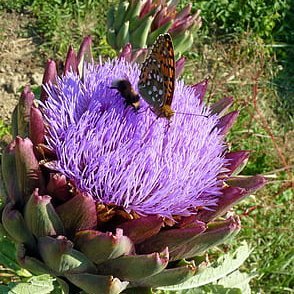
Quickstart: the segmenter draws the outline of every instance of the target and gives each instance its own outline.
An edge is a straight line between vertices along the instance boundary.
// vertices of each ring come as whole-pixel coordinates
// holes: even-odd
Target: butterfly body
[[[164,117],[169,119],[173,116],[174,112],[171,107],[174,92],[175,82],[175,64],[173,44],[169,34],[165,34],[163,35],[159,35],[152,47],[149,55],[143,63],[138,85],[139,93],[142,97],[151,107],[154,113],[159,117]]]

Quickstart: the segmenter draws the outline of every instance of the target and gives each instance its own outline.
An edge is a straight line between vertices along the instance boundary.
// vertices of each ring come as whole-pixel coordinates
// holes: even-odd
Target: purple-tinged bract
[[[141,98],[141,107],[138,112],[131,107],[126,107],[124,100],[116,89],[111,88],[113,81],[120,79],[128,79],[136,92],[140,71],[137,64],[129,64],[122,59],[107,62],[103,64],[87,66],[83,81],[74,73],[70,72],[58,79],[56,85],[47,85],[48,98],[42,107],[48,127],[47,142],[55,150],[57,157],[55,168],[70,179],[80,190],[90,195],[99,202],[118,205],[129,211],[134,211],[140,214],[158,214],[162,216],[189,215],[198,207],[213,209],[221,195],[222,182],[218,176],[223,170],[228,161],[224,158],[224,144],[223,137],[216,126],[219,120],[218,114],[210,115],[210,111],[199,98],[201,94],[181,81],[176,82],[173,103],[175,114],[170,122],[164,118],[158,118]]]

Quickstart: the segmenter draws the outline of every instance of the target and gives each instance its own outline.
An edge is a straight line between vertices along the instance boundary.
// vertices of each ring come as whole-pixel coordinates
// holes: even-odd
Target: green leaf
[[[217,282],[217,285],[220,285],[226,288],[229,288],[240,289],[242,294],[249,294],[251,293],[249,283],[253,276],[254,275],[249,275],[246,273],[242,273],[238,270],[235,271],[229,275],[221,279]]]
[[[15,255],[16,251],[14,243],[7,237],[4,229],[2,225],[0,225],[0,263],[6,267],[8,267],[16,271],[16,270],[20,270],[20,266],[17,263],[15,259]]]
[[[210,266],[201,270],[193,277],[183,283],[176,285],[164,287],[160,287],[157,289],[163,290],[167,290],[178,291],[186,289],[191,289],[199,287],[216,281],[225,277],[240,267],[248,257],[251,251],[247,243],[243,242],[241,246],[232,254],[227,254],[219,258],[217,262],[216,266]]]
[[[55,278],[45,274],[46,275],[35,276],[31,278],[26,282],[16,283],[11,283],[7,286],[11,289],[7,292],[3,292],[5,293],[10,294],[45,294],[50,293],[54,290],[54,286],[53,284],[55,280]]]

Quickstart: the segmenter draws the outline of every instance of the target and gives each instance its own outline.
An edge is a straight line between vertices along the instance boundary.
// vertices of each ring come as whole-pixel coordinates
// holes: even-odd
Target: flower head
[[[43,80],[47,85],[43,89],[39,106],[29,87],[25,87],[12,116],[13,140],[3,152],[1,164],[5,195],[4,208],[1,212],[1,225],[17,244],[17,260],[20,265],[36,274],[48,273],[57,277],[61,287],[72,293],[79,289],[87,293],[122,293],[127,287],[139,292],[188,281],[193,275],[208,275],[204,268],[208,264],[195,257],[201,255],[209,248],[223,243],[237,234],[240,229],[240,221],[237,215],[225,213],[236,203],[265,184],[263,176],[237,176],[250,154],[246,150],[227,152],[223,137],[236,119],[238,112],[223,114],[232,103],[232,98],[224,98],[207,108],[203,102],[207,81],[186,87],[182,81],[176,81],[172,107],[175,112],[171,120],[156,117],[147,104],[140,99],[141,108],[137,110],[139,69],[137,65],[128,63],[124,58],[96,65],[92,64],[90,37],[86,37],[77,55],[71,47],[66,59],[64,75],[58,78],[55,62],[48,59]],[[175,262],[185,258],[185,262]]]
[[[75,73],[69,73],[58,80],[57,85],[52,85],[47,88],[48,98],[43,108],[49,128],[47,138],[51,148],[55,150],[58,158],[55,168],[69,178],[78,188],[92,196],[99,202],[121,206],[128,211],[132,210],[140,214],[157,214],[169,217],[173,215],[189,215],[198,207],[212,208],[220,198],[222,185],[218,177],[226,163],[223,153],[224,149],[223,138],[217,127],[219,119],[217,115],[206,116],[210,111],[201,101],[201,93],[179,80],[176,84],[173,102],[173,107],[176,113],[171,122],[161,118],[157,118],[144,102],[138,113],[131,107],[126,107],[123,99],[117,90],[111,88],[113,81],[119,79],[128,79],[136,92],[140,68],[135,64],[130,64],[122,60],[109,61],[97,66],[92,65],[88,66],[83,83]]]

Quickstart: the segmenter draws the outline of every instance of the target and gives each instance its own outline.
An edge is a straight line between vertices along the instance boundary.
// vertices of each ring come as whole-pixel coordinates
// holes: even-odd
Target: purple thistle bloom
[[[131,64],[125,61],[116,59],[99,65],[88,65],[83,81],[74,73],[70,72],[58,79],[56,85],[47,85],[46,89],[49,96],[43,106],[43,111],[48,124],[47,143],[56,151],[57,159],[55,168],[70,179],[78,188],[99,202],[118,205],[129,211],[134,211],[142,215],[153,214],[169,217],[176,215],[187,216],[195,212],[196,207],[213,209],[221,195],[222,181],[218,177],[229,160],[224,158],[225,144],[217,126],[219,119],[218,114],[210,115],[210,110],[201,100],[201,93],[190,86],[185,86],[182,81],[177,80],[172,107],[176,112],[170,123],[164,118],[158,118],[141,98],[141,108],[137,112],[131,107],[126,107],[124,100],[116,89],[111,88],[113,81],[120,79],[128,79],[136,92],[140,71],[137,64]],[[190,115],[191,114],[209,115],[209,117]]]

